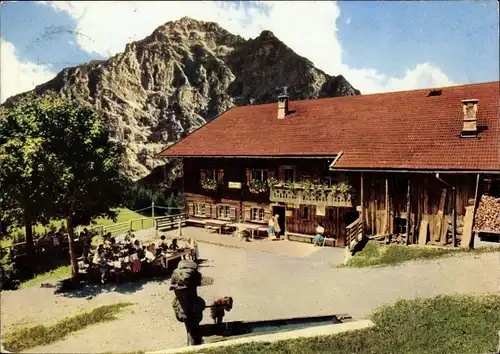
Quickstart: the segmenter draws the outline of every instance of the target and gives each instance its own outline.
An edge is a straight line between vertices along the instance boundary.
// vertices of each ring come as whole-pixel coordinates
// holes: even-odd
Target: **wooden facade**
[[[280,214],[283,232],[290,233],[313,235],[318,225],[324,226],[326,234],[336,237],[338,246],[346,246],[346,226],[362,215],[365,235],[401,235],[406,238],[408,244],[419,243],[420,228],[425,226],[424,243],[443,245],[451,243],[453,219],[455,214],[456,238],[461,238],[466,207],[475,203],[477,174],[453,174],[437,176],[433,173],[365,172],[336,172],[328,170],[332,160],[319,159],[211,158],[184,158],[184,192],[187,211],[190,218],[210,218],[266,225],[272,214]],[[347,202],[337,201],[337,204],[322,206],[316,202],[300,200],[301,204],[271,201],[277,194],[274,186],[270,191],[256,194],[249,191],[248,183],[253,178],[301,181],[306,180],[335,183],[346,182],[355,189]],[[218,181],[217,190],[205,190],[200,182],[207,177]]]

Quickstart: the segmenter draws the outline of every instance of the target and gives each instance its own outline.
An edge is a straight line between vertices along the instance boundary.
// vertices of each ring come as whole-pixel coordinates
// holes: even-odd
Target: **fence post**
[[[130,221],[130,226],[129,230],[132,231],[133,229],[133,220]]]
[[[144,220],[142,217],[141,222],[141,230],[144,229]]]
[[[157,237],[157,229],[155,224],[156,224],[155,220],[154,207],[154,200],[152,203],[152,213],[153,227],[155,231],[154,230],[155,234],[155,237]]]
[[[179,219],[179,226],[178,224],[179,232],[179,237],[182,237],[182,219]]]

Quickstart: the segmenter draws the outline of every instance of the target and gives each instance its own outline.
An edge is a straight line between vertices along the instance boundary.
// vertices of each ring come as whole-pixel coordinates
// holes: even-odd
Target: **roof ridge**
[[[301,99],[289,100],[290,103],[294,102],[313,101],[327,100],[340,99],[353,99],[353,97],[367,97],[390,95],[413,92],[411,93],[422,92],[433,90],[456,89],[463,87],[478,86],[492,85],[490,84],[498,83],[500,86],[500,81],[491,81],[489,82],[473,83],[465,84],[461,84],[449,86],[439,86],[426,88],[416,89],[403,90],[399,91],[392,91],[373,93],[356,95],[344,96],[325,97],[311,98]],[[260,107],[268,105],[273,105],[277,103],[272,102],[270,103],[265,103],[248,105],[244,105],[236,106],[237,109],[252,107]]]

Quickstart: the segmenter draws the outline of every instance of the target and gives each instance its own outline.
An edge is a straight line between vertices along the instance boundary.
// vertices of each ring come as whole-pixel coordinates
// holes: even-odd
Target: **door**
[[[281,230],[279,236],[281,236],[285,234],[285,228],[286,222],[285,224],[286,212],[286,207],[284,206],[273,206],[272,209],[272,216],[279,215],[278,222],[279,225]]]

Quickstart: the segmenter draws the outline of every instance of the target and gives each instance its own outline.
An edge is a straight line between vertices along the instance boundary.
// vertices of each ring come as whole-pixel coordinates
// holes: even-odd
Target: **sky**
[[[308,58],[320,69],[331,75],[342,75],[363,94],[492,81],[499,81],[499,3],[495,0],[482,1],[318,1],[286,1],[202,2],[156,1],[76,1],[3,1],[0,6],[0,102],[15,94],[27,91],[53,78],[60,70],[95,59],[105,59],[124,50],[126,43],[146,37],[156,28],[167,22],[187,16],[195,19],[216,22],[229,31],[247,38],[255,38],[264,29],[269,30],[301,56]]]

